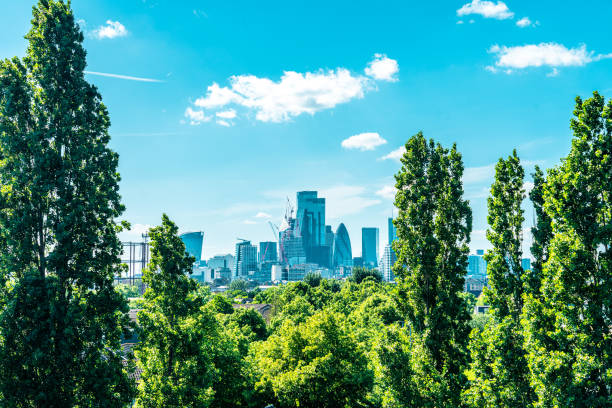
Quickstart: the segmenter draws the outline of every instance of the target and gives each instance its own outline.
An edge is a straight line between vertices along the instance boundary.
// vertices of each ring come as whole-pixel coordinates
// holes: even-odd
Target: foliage
[[[34,8],[31,29],[26,36],[28,47],[24,60],[16,58],[0,62],[0,243],[0,288],[5,306],[0,315],[0,391],[3,406],[19,407],[124,406],[132,401],[134,389],[123,366],[123,353],[119,342],[128,327],[126,300],[113,288],[113,277],[120,272],[119,259],[122,247],[115,233],[122,228],[115,221],[123,211],[119,194],[118,155],[108,148],[110,119],[97,89],[85,81],[86,53],[82,45],[83,35],[67,2],[53,0],[40,0]]]
[[[421,132],[406,142],[406,152],[401,160],[402,168],[396,176],[397,191],[395,205],[398,209],[398,215],[394,221],[399,238],[392,244],[398,259],[393,268],[398,281],[398,299],[412,329],[415,343],[423,346],[426,351],[423,355],[431,364],[431,368],[413,367],[415,375],[423,374],[422,384],[431,383],[431,388],[419,388],[423,399],[436,402],[437,406],[455,407],[459,405],[459,396],[467,381],[463,373],[467,362],[467,343],[470,316],[463,298],[458,294],[463,290],[464,276],[467,266],[468,244],[472,225],[472,217],[468,202],[464,200],[462,183],[463,167],[461,156],[454,146],[449,150],[431,140],[427,142]],[[437,397],[426,394],[433,389],[438,391]],[[425,362],[415,359],[415,364]]]
[[[141,329],[141,342],[137,348],[136,355],[143,370],[137,403],[138,407],[205,407],[211,404],[214,392],[212,387],[216,374],[212,357],[219,329],[217,320],[209,309],[203,307],[203,299],[198,293],[198,283],[187,275],[192,271],[193,257],[186,255],[184,244],[178,235],[178,227],[164,214],[160,226],[152,228],[149,232],[151,240],[151,261],[143,273],[143,281],[149,286],[144,295],[145,307],[137,314]]]
[[[232,280],[229,286],[229,291],[232,292],[239,292],[244,293],[245,297],[248,290],[248,283],[246,280],[238,278],[239,279],[236,279]]]
[[[140,289],[136,286],[129,285],[123,284],[118,284],[115,286],[115,290],[119,292],[123,297],[127,299],[130,298],[140,297]]]
[[[495,169],[495,180],[491,188],[491,195],[488,199],[488,217],[489,227],[487,237],[493,247],[485,255],[489,285],[484,291],[487,302],[490,306],[489,313],[490,317],[484,329],[472,331],[470,346],[472,361],[470,368],[470,388],[465,393],[466,402],[472,407],[515,407],[519,408],[530,406],[534,399],[534,395],[529,383],[529,373],[525,357],[520,321],[520,315],[522,311],[524,272],[521,265],[522,226],[524,218],[521,206],[524,198],[524,171],[515,150],[506,160],[500,158]]]
[[[356,341],[351,336],[342,316],[330,312],[322,311],[310,317],[300,325],[284,324],[267,341],[256,346],[254,352],[257,373],[260,378],[255,385],[258,390],[269,395],[269,401],[281,408],[286,407],[353,407],[364,401],[373,384],[373,373],[368,367],[368,360]]]
[[[371,279],[377,282],[382,282],[382,274],[376,269],[371,269],[364,267],[354,267],[351,274],[350,279],[357,284],[361,283],[365,279]]]
[[[318,287],[321,282],[322,277],[320,273],[312,272],[308,272],[304,277],[303,281],[307,284],[312,287]]]
[[[612,299],[612,178],[612,101],[605,102],[605,98],[596,92],[587,100],[577,99],[571,126],[574,135],[570,152],[560,165],[548,171],[544,188],[544,209],[552,224],[552,236],[545,252],[548,257],[543,266],[539,293],[529,293],[525,296],[524,327],[529,367],[532,374],[532,383],[539,398],[536,407],[598,407],[609,406],[612,399],[612,339],[610,335]]]
[[[226,297],[219,295],[214,295],[208,304],[215,313],[228,314],[232,314],[234,311],[232,304]]]

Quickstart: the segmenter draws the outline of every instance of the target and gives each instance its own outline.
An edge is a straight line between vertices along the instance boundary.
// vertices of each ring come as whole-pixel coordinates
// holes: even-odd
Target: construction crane
[[[238,236],[237,240],[244,242],[242,243],[246,242],[250,242],[251,241],[246,239],[240,238]]]

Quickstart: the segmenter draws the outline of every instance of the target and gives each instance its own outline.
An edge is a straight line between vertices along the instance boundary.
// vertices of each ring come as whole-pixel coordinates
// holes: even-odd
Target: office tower
[[[333,253],[333,262],[332,264],[334,268],[343,267],[341,266],[349,267],[353,265],[352,258],[352,252],[350,238],[347,230],[344,224],[342,222],[338,227],[335,234],[334,238]]]
[[[394,251],[392,250],[390,245],[386,245],[384,249],[382,260],[381,268],[381,272],[384,280],[389,282],[394,280],[394,276],[392,268],[396,261],[396,257]]]
[[[487,274],[486,267],[487,269],[487,264],[483,257],[484,253],[484,250],[477,250],[475,255],[469,255],[468,260],[467,275],[483,275],[483,276]]]
[[[289,266],[306,263],[306,255],[302,238],[297,227],[297,221],[293,218],[286,218],[279,230],[279,244],[280,260],[283,265],[289,265]]]
[[[354,257],[353,260],[353,267],[363,267],[364,265],[363,258],[361,257]]]
[[[365,267],[371,268],[375,268],[378,266],[379,240],[379,228],[371,228],[363,227],[362,230],[362,253],[363,263]]]
[[[329,266],[331,248],[326,245],[325,205],[325,198],[319,198],[317,191],[302,191],[297,193],[297,227],[302,238],[307,263],[317,264],[323,266]]]
[[[209,259],[207,263],[207,266],[213,269],[227,268],[234,271],[235,259],[234,255],[228,254],[226,255],[217,255]]]
[[[267,241],[265,242],[260,242],[259,247],[259,263],[272,262],[278,262],[277,246],[276,242]]]
[[[250,241],[244,240],[236,244],[235,266],[234,273],[234,279],[239,278],[247,279],[257,271],[257,247],[252,245]]]
[[[388,220],[388,245],[392,245],[392,242],[397,239],[396,229],[394,224],[393,223],[393,218],[389,217]]]
[[[202,258],[202,248],[203,244],[204,232],[199,231],[197,232],[188,232],[179,235],[181,239],[185,245],[185,251],[195,258],[195,263],[199,265]]]

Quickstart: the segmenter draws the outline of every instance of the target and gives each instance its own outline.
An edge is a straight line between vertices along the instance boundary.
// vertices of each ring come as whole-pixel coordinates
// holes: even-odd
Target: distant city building
[[[351,267],[353,264],[352,252],[350,238],[347,230],[344,224],[342,222],[338,227],[335,234],[334,238],[333,251],[333,268],[346,267]]]
[[[488,287],[488,279],[486,275],[470,275],[465,278],[464,291],[474,294],[477,298],[482,292],[484,287]]]
[[[335,235],[330,225],[326,225],[325,240],[325,245],[328,249],[327,248],[328,256],[327,262],[325,265],[326,267],[331,268],[333,267],[333,253],[334,241]]]
[[[282,273],[282,269],[281,265],[276,264],[271,266],[271,281],[275,282],[283,280]]]
[[[199,265],[202,259],[202,250],[203,244],[204,232],[199,231],[197,232],[188,232],[179,235],[181,239],[185,245],[186,252],[195,258],[195,263]]]
[[[396,240],[397,238],[397,234],[395,226],[393,223],[393,218],[389,217],[388,220],[388,245],[392,245],[392,242]]]
[[[487,274],[486,267],[487,269],[487,264],[483,257],[484,253],[484,250],[477,250],[475,255],[469,255],[468,260],[467,275],[479,275],[483,276]]]
[[[379,228],[371,228],[363,227],[362,230],[362,253],[363,263],[365,267],[374,268],[378,267],[379,239]]]
[[[329,266],[331,248],[327,246],[325,216],[325,198],[319,198],[317,191],[302,191],[297,193],[297,215],[298,229],[302,238],[307,263],[311,263],[323,266]]]
[[[228,254],[226,255],[217,255],[211,258],[207,262],[207,266],[213,269],[227,268],[231,270],[234,270],[235,259],[234,255]]]
[[[531,270],[531,260],[528,258],[524,258],[521,260],[521,264],[522,268],[524,271]]]
[[[277,244],[276,242],[266,241],[259,243],[259,262],[262,264],[266,262],[278,262]]]
[[[361,257],[354,257],[353,260],[353,266],[356,267],[363,267],[364,265],[363,258]]]
[[[236,244],[235,266],[234,273],[234,278],[239,278],[248,279],[250,274],[251,275],[255,274],[258,269],[257,260],[257,247],[252,245],[250,241],[245,240]]]
[[[383,280],[389,282],[394,281],[394,276],[392,268],[396,261],[396,256],[390,245],[386,245],[384,249],[383,255],[381,261],[381,272],[383,276]]]
[[[303,241],[297,226],[297,219],[286,217],[283,223],[279,229],[279,240],[280,260],[283,265],[294,265],[306,263],[306,254],[304,248]]]

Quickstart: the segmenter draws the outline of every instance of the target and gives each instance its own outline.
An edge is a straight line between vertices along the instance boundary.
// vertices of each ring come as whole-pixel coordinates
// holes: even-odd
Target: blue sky
[[[486,247],[486,199],[495,161],[516,147],[529,173],[536,162],[548,168],[566,155],[570,142],[569,124],[575,96],[588,97],[594,89],[612,96],[612,25],[612,1],[585,0],[581,2],[509,0],[505,2],[470,0],[428,2],[304,1],[233,2],[149,0],[73,0],[73,8],[86,34],[89,80],[98,86],[111,115],[112,148],[120,154],[121,191],[127,210],[124,217],[134,224],[134,232],[123,237],[135,239],[146,226],[158,223],[164,211],[184,230],[205,230],[204,257],[233,251],[237,236],[257,241],[274,239],[266,221],[281,222],[286,196],[294,200],[296,190],[318,189],[327,200],[327,221],[335,228],[343,221],[351,236],[354,255],[360,254],[361,226],[381,228],[381,246],[386,243],[386,217],[391,214],[393,175],[399,170],[399,161],[386,157],[419,130],[447,146],[456,142],[466,164],[465,190],[474,212],[473,248]],[[5,5],[0,20],[0,57],[24,56],[32,3],[21,1]],[[531,226],[531,208],[527,208],[527,227]]]

